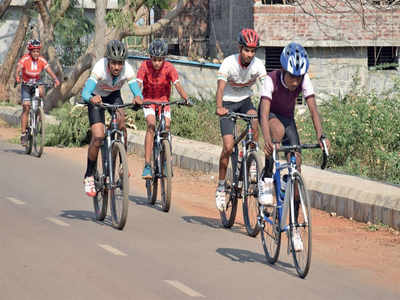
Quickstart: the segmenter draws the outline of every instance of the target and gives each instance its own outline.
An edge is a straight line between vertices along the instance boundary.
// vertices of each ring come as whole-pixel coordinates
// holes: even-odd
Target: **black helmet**
[[[107,45],[106,53],[106,57],[110,60],[124,62],[127,57],[127,50],[123,42],[122,42],[118,40],[111,40]]]
[[[157,40],[152,41],[149,47],[149,52],[150,56],[161,57],[166,56],[168,52],[168,44],[163,41],[159,39],[155,39]]]

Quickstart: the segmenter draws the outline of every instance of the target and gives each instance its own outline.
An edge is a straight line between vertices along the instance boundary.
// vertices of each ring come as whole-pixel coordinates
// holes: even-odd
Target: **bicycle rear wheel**
[[[171,151],[170,144],[168,140],[162,140],[162,148],[160,157],[161,163],[161,194],[162,208],[164,212],[168,212],[170,208],[171,202],[172,177],[172,170]]]
[[[264,215],[267,220],[263,219],[260,215],[261,233],[260,235],[263,247],[267,260],[270,264],[274,264],[278,259],[280,251],[281,243],[281,232],[279,229],[279,218],[277,204],[276,191],[275,193],[276,188],[274,183],[273,188],[273,206],[261,206],[260,209],[262,209]]]
[[[95,216],[96,220],[100,221],[104,220],[107,212],[108,198],[108,190],[105,184],[105,174],[103,166],[104,159],[103,161],[104,154],[103,149],[101,146],[97,160],[96,173],[95,171],[94,179],[96,192],[96,196],[93,197],[93,201]]]
[[[146,179],[146,184],[147,196],[148,202],[152,205],[154,205],[157,199],[158,185],[158,177],[156,173],[157,169],[156,167],[157,163],[157,158],[154,156],[156,156],[155,149],[153,149],[153,155],[151,164],[152,168],[152,179]]]
[[[41,157],[41,156],[43,152],[45,139],[45,126],[44,128],[45,115],[43,109],[39,107],[36,112],[36,127],[33,131],[33,146],[37,157]]]
[[[121,231],[125,225],[127,217],[128,211],[129,182],[128,173],[128,166],[126,154],[124,146],[119,142],[115,142],[112,147],[112,160],[111,164],[112,168],[113,184],[110,188],[109,192],[111,212],[113,226]]]
[[[258,188],[257,184],[260,172],[262,167],[260,159],[255,152],[251,152],[247,158],[247,162],[246,166],[247,170],[247,178],[244,179],[243,207],[243,215],[246,228],[247,232],[249,236],[254,237],[259,233],[260,229],[258,225],[258,220],[257,218],[259,213],[258,202]]]
[[[311,262],[312,245],[311,222],[311,213],[308,193],[306,189],[301,174],[296,173],[294,177],[294,188],[297,188],[300,201],[294,201],[294,212],[290,211],[290,215],[294,214],[295,223],[291,224],[289,232],[290,245],[293,258],[297,273],[301,278],[305,278],[308,274]],[[295,246],[294,235],[294,230],[297,230],[297,234],[301,239],[302,246],[300,250],[298,244],[296,250]]]
[[[222,224],[225,228],[230,228],[233,226],[235,219],[237,211],[237,207],[238,203],[237,197],[235,189],[233,185],[233,173],[234,171],[232,167],[231,158],[230,159],[230,167],[228,167],[226,176],[225,185],[225,201],[226,205],[224,211],[220,212],[220,216]]]

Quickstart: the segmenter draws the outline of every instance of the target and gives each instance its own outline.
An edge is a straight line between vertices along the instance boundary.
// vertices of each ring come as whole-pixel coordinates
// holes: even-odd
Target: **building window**
[[[265,50],[265,67],[267,72],[270,72],[281,68],[280,57],[283,47],[266,47]],[[306,103],[301,94],[300,94],[296,101],[296,104],[301,105],[305,105]]]
[[[175,44],[169,43],[168,46],[168,54],[170,55],[174,55],[179,56],[180,54],[179,44]]]
[[[398,54],[398,47],[368,47],[368,68],[372,69],[383,70],[395,70],[399,67]]]
[[[261,0],[262,4],[267,4],[265,5],[269,4],[271,5],[276,4],[293,5],[295,2],[295,0]]]

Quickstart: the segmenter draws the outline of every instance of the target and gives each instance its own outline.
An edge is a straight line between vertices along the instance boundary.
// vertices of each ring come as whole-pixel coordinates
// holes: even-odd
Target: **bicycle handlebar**
[[[19,84],[26,85],[24,86],[32,87],[36,88],[42,85],[48,87],[52,87],[50,86],[54,85],[46,82],[41,81],[29,82],[19,82],[15,81],[14,84],[14,88]]]
[[[187,102],[185,100],[181,100],[169,102],[162,102],[150,101],[142,102],[144,103],[140,106],[152,105],[154,104],[155,105],[164,106],[179,105],[193,106],[193,103],[189,98]]]
[[[229,112],[225,115],[220,117],[223,118],[232,118],[236,119],[241,118],[239,119],[249,120],[258,119],[258,116],[253,114],[247,114],[241,113]]]
[[[303,144],[299,145],[281,146],[277,150],[275,144],[274,147],[274,151],[273,156],[275,161],[276,156],[276,152],[283,152],[290,151],[288,152],[295,151],[299,151],[302,149],[316,149],[321,148],[319,144]],[[323,151],[323,157],[321,167],[321,169],[326,169],[327,159],[329,155],[328,150],[326,143],[325,138],[321,138],[321,141],[323,145],[322,153]]]

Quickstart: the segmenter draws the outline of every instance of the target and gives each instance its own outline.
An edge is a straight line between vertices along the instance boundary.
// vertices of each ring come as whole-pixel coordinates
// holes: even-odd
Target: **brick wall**
[[[263,5],[260,0],[255,0],[254,11],[254,27],[260,35],[263,46],[284,46],[290,41],[296,40],[301,42],[304,46],[311,47],[319,46],[324,47],[372,46],[400,46],[400,9],[391,9],[383,10],[369,9],[365,10],[365,26],[363,26],[362,18],[355,11],[349,11],[349,7],[341,7],[343,1],[336,1],[337,8],[346,12],[341,13],[331,14],[323,11],[315,10],[315,17],[307,14],[297,5]],[[306,11],[312,11],[312,8],[305,6]]]

